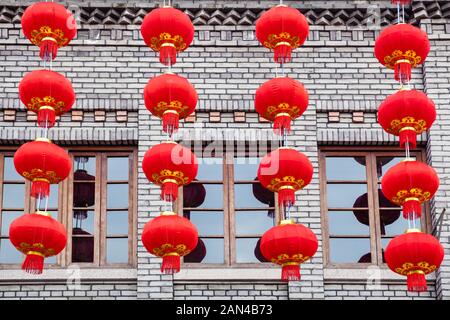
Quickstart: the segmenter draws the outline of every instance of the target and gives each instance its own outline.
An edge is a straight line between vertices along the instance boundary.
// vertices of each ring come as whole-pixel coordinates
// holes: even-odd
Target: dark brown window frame
[[[260,237],[260,235],[252,235],[236,236],[236,230],[235,215],[236,211],[241,211],[249,209],[252,211],[261,210],[261,208],[240,208],[236,210],[234,200],[234,188],[235,184],[255,183],[255,181],[234,180],[234,158],[247,157],[256,157],[261,158],[256,155],[251,155],[248,151],[234,150],[225,150],[220,157],[212,155],[212,158],[222,158],[222,181],[212,180],[200,180],[199,183],[218,184],[223,184],[224,192],[223,201],[224,205],[223,209],[224,217],[224,232],[223,236],[224,242],[224,263],[183,263],[183,267],[195,269],[203,268],[207,269],[212,268],[274,268],[273,264],[268,262],[264,263],[240,263],[236,262],[236,239],[241,238],[251,238]],[[183,216],[183,187],[179,188],[179,196],[174,206],[179,215]],[[277,225],[281,219],[279,208],[276,204],[274,207],[263,208],[268,210],[273,209],[275,213],[274,224]],[[204,208],[197,211],[213,211],[214,209]],[[196,150],[197,158],[201,154],[202,150]],[[275,192],[275,205],[277,202],[277,195]],[[222,238],[222,236],[216,236],[216,238]]]
[[[74,156],[92,155],[96,155],[96,192],[94,234],[95,243],[94,252],[94,263],[71,262],[72,236],[73,206],[73,169],[68,178],[59,184],[58,189],[58,220],[63,224],[67,231],[67,243],[66,247],[56,258],[56,264],[47,264],[45,268],[61,268],[76,265],[82,268],[118,268],[135,267],[137,264],[137,174],[138,162],[137,147],[119,146],[115,147],[105,146],[100,147],[96,146],[73,146],[64,148],[68,151],[73,163]],[[128,232],[128,263],[106,263],[106,198],[107,168],[106,163],[109,156],[129,156],[130,160],[129,170],[129,183]],[[0,157],[2,157],[0,163],[0,194],[3,194],[3,156],[12,156],[18,147],[2,147],[0,151]],[[24,212],[32,212],[36,210],[35,205],[35,199],[29,196],[30,183],[26,180],[25,199],[25,207]],[[0,264],[0,269],[15,269],[20,268],[20,264]],[[100,229],[97,224],[101,224]]]
[[[325,146],[319,148],[319,169],[320,191],[321,217],[323,245],[323,252],[324,266],[327,268],[364,268],[368,266],[375,265],[383,268],[387,268],[386,264],[382,262],[381,239],[382,239],[379,218],[379,205],[374,196],[379,183],[376,174],[376,166],[372,165],[376,162],[376,157],[385,156],[392,156],[405,157],[405,151],[396,147],[357,147]],[[369,198],[369,215],[370,223],[369,230],[371,255],[376,258],[375,262],[367,263],[332,263],[330,260],[330,238],[328,218],[327,189],[326,164],[326,156],[344,156],[351,157],[364,156],[369,157],[369,166],[366,165],[366,175]],[[428,233],[431,229],[430,212],[430,205],[426,202],[424,211],[421,218],[421,227],[423,231]],[[411,155],[416,156],[418,161],[426,161],[425,151],[421,149],[411,150]]]

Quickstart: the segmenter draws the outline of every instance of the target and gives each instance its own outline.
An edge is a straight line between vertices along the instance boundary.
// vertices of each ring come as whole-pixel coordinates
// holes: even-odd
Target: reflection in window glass
[[[251,208],[268,207],[267,203],[264,203],[255,197],[254,193],[253,184],[234,184],[235,208]],[[264,198],[260,200],[265,200]]]
[[[197,180],[204,180],[209,181],[207,180],[222,181],[223,179],[223,158],[198,158],[199,165],[198,168],[198,173],[196,177]]]
[[[23,212],[19,211],[2,211],[1,214],[1,235],[4,236],[8,236],[9,234],[9,229],[11,222],[22,215],[23,215]]]
[[[327,189],[328,207],[333,208],[353,208],[356,200],[367,192],[367,185],[363,184],[328,184]]]
[[[107,251],[106,257],[107,263],[128,263],[128,238],[108,238],[107,241],[106,247]]]
[[[344,239],[330,238],[330,257],[331,263],[359,263],[360,259],[364,257],[368,252],[370,255],[370,239],[366,238],[362,239],[356,238],[348,238]]]
[[[24,258],[23,254],[21,253],[16,249],[14,247],[11,243],[9,239],[0,239],[0,263],[3,264],[18,264],[23,262],[23,258]]]
[[[96,175],[96,159],[95,157],[75,156],[73,170],[74,168],[74,180],[76,177],[75,173],[83,171],[85,175],[86,174],[95,177]],[[79,180],[81,179],[76,179]]]
[[[220,264],[224,263],[224,240],[223,238],[219,239],[215,239],[203,238],[202,239],[205,245],[206,250],[206,254],[204,259],[203,259],[202,263],[216,263]]]
[[[74,228],[72,231],[73,236],[72,237],[72,262],[79,262],[92,263],[94,260],[94,236],[91,234],[80,228]]]
[[[404,157],[377,157],[376,160],[377,172],[377,176],[381,179],[384,174],[391,168],[397,164],[404,160]],[[415,156],[411,156],[411,158],[415,159],[416,157]]]
[[[82,230],[87,233],[80,233],[83,234],[89,233],[87,234],[93,235],[94,233],[94,211],[82,210],[74,210],[73,217],[73,229],[77,228]]]
[[[270,228],[274,226],[274,216],[269,214],[268,211],[238,211],[235,213],[236,217],[236,235],[251,235],[262,234]]]
[[[210,208],[219,209],[223,208],[223,196],[224,198],[223,189],[223,185],[209,184],[205,184],[203,185],[206,191],[206,195],[204,200],[203,203],[197,208]]]
[[[25,185],[23,184],[3,184],[3,208],[23,208],[25,199]]]
[[[246,158],[242,157],[238,157],[240,158],[234,158],[234,180],[237,181],[249,181],[254,180],[257,175],[257,171],[259,166],[259,163],[260,159],[255,157]]]
[[[109,157],[108,159],[107,170],[107,179],[110,181],[115,181],[119,180],[126,181],[129,179],[129,158],[127,157]]]
[[[198,229],[199,235],[204,236],[219,235],[223,235],[224,231],[224,220],[223,211],[190,211],[184,210],[184,216],[190,220]]]
[[[236,262],[239,263],[258,263],[259,261],[255,255],[255,249],[259,238],[239,238],[237,239],[236,240]]]
[[[128,211],[111,211],[107,213],[107,236],[116,235],[121,235],[128,234]]]
[[[13,161],[13,157],[4,157],[4,171],[3,180],[6,181],[24,181],[24,178],[18,174],[15,168]]]
[[[358,180],[362,181],[366,180],[366,166],[365,157],[326,157],[326,172],[327,180]]]
[[[204,241],[200,238],[199,237],[198,242],[196,248],[183,258],[183,261],[187,263],[201,263],[205,257],[206,255],[206,249]]]
[[[368,211],[364,210],[360,211],[354,210],[356,211],[329,211],[328,216],[329,227],[329,231],[330,235],[369,235],[370,232],[369,227],[369,222]]]
[[[118,208],[127,208],[128,206],[129,190],[128,184],[108,184],[107,187],[107,206],[109,209]]]

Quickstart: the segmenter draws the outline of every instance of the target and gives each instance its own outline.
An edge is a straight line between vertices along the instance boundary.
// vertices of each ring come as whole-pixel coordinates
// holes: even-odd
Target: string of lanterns
[[[188,185],[195,179],[198,169],[197,157],[188,149],[173,141],[173,134],[178,130],[179,120],[185,118],[194,112],[198,99],[195,89],[188,80],[171,72],[171,68],[176,62],[177,54],[187,49],[193,41],[194,35],[194,27],[190,19],[185,13],[170,6],[170,0],[167,5],[154,9],[144,18],[141,28],[141,33],[147,46],[159,53],[159,59],[162,64],[168,66],[167,72],[150,80],[144,90],[144,100],[146,108],[155,116],[162,119],[163,130],[168,136],[168,141],[154,146],[145,153],[142,163],[142,169],[149,181],[161,187],[161,198],[166,204],[170,204],[170,210],[165,210],[157,217],[150,220],[144,227],[141,240],[148,252],[162,258],[161,273],[172,274],[180,271],[181,258],[194,250],[199,242],[197,229],[191,221],[174,212],[173,203],[177,200],[179,187]]]
[[[430,166],[416,160],[410,156],[410,149],[417,148],[416,136],[428,130],[436,119],[436,112],[434,103],[422,92],[412,89],[410,85],[411,75],[411,70],[424,62],[430,50],[430,46],[427,35],[424,31],[405,22],[404,7],[411,0],[392,0],[398,7],[398,23],[385,28],[376,39],[374,53],[379,62],[388,68],[394,70],[394,79],[400,83],[400,88],[398,92],[386,98],[380,106],[377,117],[379,123],[387,133],[399,136],[400,146],[405,149],[406,156],[404,160],[388,170],[383,177],[381,183],[382,192],[391,202],[402,207],[403,217],[408,221],[408,228],[404,234],[396,237],[390,241],[385,251],[385,259],[390,269],[396,273],[407,277],[407,285],[408,291],[415,292],[427,291],[427,287],[425,275],[435,271],[443,261],[444,253],[443,247],[436,238],[431,235],[423,233],[417,226],[417,221],[422,215],[421,205],[433,197],[439,186],[439,179],[434,169]]]
[[[28,142],[21,146],[14,154],[14,163],[16,171],[31,183],[31,196],[37,199],[37,211],[33,213],[27,213],[14,220],[10,225],[9,234],[10,240],[16,249],[26,255],[21,268],[30,274],[39,274],[43,272],[45,258],[59,254],[66,246],[67,237],[65,227],[47,212],[51,184],[57,184],[66,179],[70,173],[72,166],[68,153],[62,148],[51,142],[48,138],[48,130],[55,125],[56,117],[70,110],[75,101],[75,94],[70,81],[61,74],[52,70],[52,61],[56,58],[58,49],[67,45],[76,36],[77,28],[73,15],[64,6],[50,2],[40,2],[29,6],[25,11],[22,17],[22,29],[24,34],[32,43],[40,48],[39,55],[44,65],[44,69],[32,71],[23,78],[19,85],[19,98],[28,110],[37,113],[37,122],[41,130],[41,136],[34,141]],[[41,212],[43,201],[45,206]]]
[[[305,42],[309,32],[309,26],[306,19],[302,13],[296,9],[283,5],[281,0],[280,4],[266,11],[256,22],[256,37],[263,46],[273,51],[275,63],[280,64],[282,75],[264,83],[257,89],[255,97],[255,108],[261,117],[273,122],[274,132],[280,136],[281,147],[262,158],[258,170],[258,180],[267,189],[278,194],[278,206],[283,217],[279,224],[266,231],[259,242],[262,255],[269,261],[282,266],[281,280],[286,281],[300,281],[300,265],[311,258],[316,252],[318,248],[318,241],[314,233],[304,225],[295,223],[290,217],[290,211],[295,202],[295,193],[309,184],[313,175],[313,166],[307,157],[302,153],[287,146],[287,135],[291,130],[291,122],[302,115],[308,107],[308,93],[303,84],[284,75],[283,64],[292,61],[292,51],[300,46]]]

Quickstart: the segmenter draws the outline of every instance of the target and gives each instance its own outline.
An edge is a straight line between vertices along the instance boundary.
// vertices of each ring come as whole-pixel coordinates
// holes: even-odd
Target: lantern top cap
[[[38,138],[34,141],[40,142],[44,142],[51,143],[51,140],[47,138],[40,137]]]
[[[420,230],[416,228],[409,228],[411,229],[407,229],[405,232],[405,234],[412,233],[421,233],[421,230]]]
[[[164,211],[162,212],[161,212],[160,216],[172,216],[177,215],[175,212],[171,211]]]
[[[176,142],[171,140],[168,140],[161,143],[174,144],[178,144]]]
[[[281,4],[281,3],[275,6],[276,7],[289,7],[285,4]]]
[[[45,211],[42,211],[38,210],[34,213],[33,214],[43,215],[41,216],[51,217],[51,214],[49,212]]]
[[[416,160],[416,159],[408,157],[409,158],[406,158],[400,161],[403,162],[415,162]]]
[[[283,219],[285,220],[281,220],[279,225],[281,226],[284,225],[290,225],[295,224],[294,220],[292,219]]]

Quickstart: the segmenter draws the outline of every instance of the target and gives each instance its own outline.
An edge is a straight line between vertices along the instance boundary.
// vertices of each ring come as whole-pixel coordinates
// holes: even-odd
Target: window
[[[404,153],[397,151],[385,151],[381,149],[369,151],[354,151],[335,149],[322,149],[320,155],[321,201],[323,217],[322,221],[324,237],[325,264],[329,266],[340,265],[377,264],[381,266],[384,262],[383,252],[386,246],[391,239],[407,230],[407,221],[402,217],[401,208],[393,204],[383,196],[381,189],[381,178],[388,169],[404,159]],[[427,218],[426,207],[420,223],[422,229],[426,232]],[[412,152],[411,156],[423,162],[421,152]]]
[[[42,211],[45,207],[52,215],[66,226],[68,240],[66,248],[60,255],[46,259],[47,264],[55,264],[63,266],[75,263],[81,266],[97,266],[134,265],[136,261],[136,180],[137,160],[136,151],[130,148],[111,148],[101,152],[85,150],[75,148],[68,151],[73,161],[73,170],[67,179],[60,184],[51,186],[51,193],[48,203],[41,202],[28,196],[29,192],[29,183],[24,181],[22,177],[17,174],[12,163],[13,152],[2,154],[0,160],[0,197],[1,209],[0,224],[2,228],[0,248],[0,264],[21,264],[23,257],[10,244],[7,232],[10,222],[24,212],[34,212],[38,206]],[[16,186],[12,190],[10,185]]]
[[[194,266],[226,266],[252,264],[266,261],[259,250],[259,241],[263,233],[278,222],[278,211],[275,205],[275,194],[265,189],[256,179],[260,157],[238,156],[231,152],[223,156],[205,157],[197,155],[199,160],[199,169],[196,181],[183,188],[178,204],[179,211],[197,226],[199,233],[199,243],[196,249],[184,258],[184,263]]]

